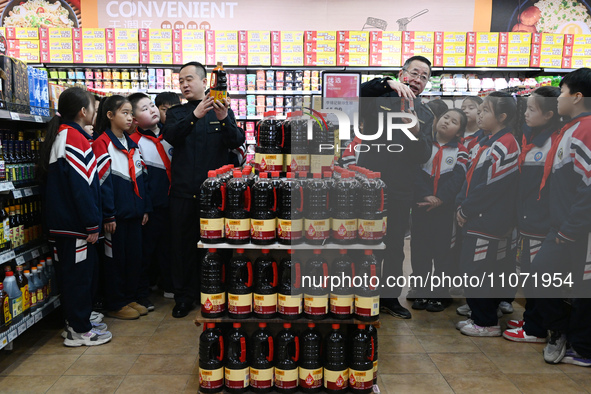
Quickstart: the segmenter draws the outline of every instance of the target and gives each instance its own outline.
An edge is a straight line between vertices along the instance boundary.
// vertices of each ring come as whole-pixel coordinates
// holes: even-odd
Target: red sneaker
[[[509,320],[507,323],[507,327],[510,329],[514,329],[521,328],[524,326],[524,320]]]
[[[515,329],[509,329],[504,331],[502,335],[505,339],[516,342],[537,343],[545,343],[547,338],[540,338],[535,336],[531,336],[526,334],[523,328],[517,328]]]

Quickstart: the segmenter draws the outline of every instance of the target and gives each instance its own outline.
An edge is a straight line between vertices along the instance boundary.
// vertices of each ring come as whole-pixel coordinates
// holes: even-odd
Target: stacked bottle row
[[[320,172],[329,171],[333,168],[334,158],[334,135],[336,128],[335,124],[325,120],[310,122],[312,130],[312,136],[308,140],[308,119],[302,118],[303,112],[288,112],[286,121],[278,120],[275,111],[264,112],[264,118],[257,123],[255,130],[256,145],[255,150],[255,170],[260,171],[279,171],[290,172],[303,171]]]
[[[23,265],[17,264],[14,272],[9,264],[5,268],[5,276],[4,280],[0,285],[0,303],[2,306],[2,316],[0,332],[6,331],[11,325],[19,322],[26,316],[32,312],[40,308],[48,302],[50,298],[58,294],[57,281],[51,257],[47,257],[38,261],[36,259],[31,262],[28,269]]]
[[[249,337],[239,323],[234,323],[231,329],[224,331],[213,323],[208,323],[200,337],[199,363],[200,392],[215,393],[224,390],[231,393],[242,393],[248,390],[257,393],[277,392],[282,393],[293,393],[297,391],[312,393],[323,391],[331,393],[343,393],[348,391],[356,393],[371,393],[373,384],[377,379],[378,357],[378,343],[377,330],[372,326],[359,325],[348,334],[339,324],[332,324],[332,330],[323,338],[314,323],[308,323],[308,328],[298,334],[289,323],[283,324],[283,329],[274,336],[265,323],[259,323],[257,330]]]
[[[16,248],[38,240],[43,236],[42,227],[41,202],[39,196],[11,200],[0,201],[0,251]]]
[[[329,241],[345,245],[355,243],[374,245],[382,242],[387,226],[387,190],[380,173],[353,166],[354,171],[337,167],[334,172],[314,173],[310,180],[307,172],[287,173],[284,179],[279,178],[279,171],[259,173],[258,177],[252,173],[252,168],[235,169],[230,165],[214,171],[209,171],[208,178],[201,186],[201,210],[200,225],[202,242],[212,244],[225,242],[237,245],[251,243],[261,245],[270,245],[276,242],[290,245],[304,242],[314,245],[321,245]]]
[[[31,183],[36,177],[36,164],[39,159],[39,141],[38,134],[28,133],[21,131],[16,132],[8,130],[0,130],[0,181],[12,181],[17,186],[24,186]]]
[[[236,254],[226,263],[215,249],[209,249],[202,262],[201,269],[201,313],[206,318],[216,318],[226,315],[235,319],[245,319],[254,316],[262,319],[278,317],[285,319],[297,319],[303,316],[309,319],[320,320],[329,316],[339,319],[349,319],[353,317],[363,321],[376,321],[379,316],[379,295],[377,287],[379,274],[377,261],[371,250],[366,250],[361,258],[354,263],[346,250],[341,250],[330,266],[321,254],[321,249],[315,249],[312,256],[303,264],[291,249],[279,264],[266,248],[253,264],[243,249],[237,249]]]

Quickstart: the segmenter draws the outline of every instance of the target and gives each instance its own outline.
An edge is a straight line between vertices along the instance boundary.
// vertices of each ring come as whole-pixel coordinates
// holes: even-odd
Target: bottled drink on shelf
[[[298,337],[292,329],[290,323],[284,323],[282,328],[285,328],[276,335],[275,352],[275,391],[282,393],[295,393],[298,388],[298,365],[300,349]]]
[[[334,135],[335,127],[332,122],[313,122],[313,136],[311,141],[309,141],[310,151],[310,171],[313,173],[321,173],[325,171],[332,171],[334,164]]]
[[[288,171],[286,180],[279,186],[278,194],[277,233],[278,242],[282,244],[300,244],[303,240],[303,190],[300,183],[294,177],[294,173]]]
[[[16,267],[16,274],[15,276],[16,282],[22,294],[23,300],[23,315],[25,316],[31,313],[31,300],[28,283],[28,280],[24,273],[23,266],[18,264]]]
[[[279,266],[278,273],[279,284],[277,298],[277,310],[279,315],[284,319],[296,319],[302,316],[303,309],[303,295],[301,287],[301,263],[298,259],[294,257],[294,251],[290,249],[287,256],[282,259]]]
[[[343,393],[347,391],[349,378],[349,370],[348,370],[346,346],[347,341],[340,328],[340,324],[332,324],[332,331],[325,337],[324,352],[324,387],[327,392],[333,394]]]
[[[371,336],[373,340],[373,350],[374,348],[373,357],[373,384],[377,384],[378,361],[378,334],[377,329],[371,324],[367,326],[368,331]]]
[[[3,283],[0,283],[0,303],[1,309],[0,332],[7,331],[9,327],[12,322],[12,316],[10,310],[10,300],[8,294],[4,289]]]
[[[329,237],[330,233],[330,216],[328,212],[328,188],[325,181],[321,179],[321,173],[314,173],[313,179],[307,181],[304,193],[305,202],[304,219],[304,224],[305,238],[307,243],[315,245],[323,245]]]
[[[12,318],[13,323],[17,323],[22,320],[23,316],[23,297],[12,271],[6,271],[5,274],[5,278],[3,282],[3,286],[8,294],[9,298],[10,311]]]
[[[274,345],[273,338],[270,331],[266,327],[266,323],[258,323],[259,328],[252,334],[250,345],[252,349],[250,367],[250,382],[251,390],[256,393],[267,393],[272,392],[274,383]]]
[[[328,265],[324,258],[322,258],[320,249],[314,249],[314,254],[307,262],[305,268],[305,275],[311,279],[311,283],[302,283],[305,287],[304,294],[304,313],[307,318],[315,320],[323,319],[327,316],[329,308],[329,299],[328,290],[326,286],[326,281],[328,277]]]
[[[4,148],[1,140],[0,142],[0,181],[5,181],[7,180],[6,173],[6,162],[4,152]]]
[[[49,301],[48,288],[48,280],[46,275],[44,269],[43,265],[41,263],[37,264],[37,274],[39,278],[42,285],[43,301],[43,303],[47,303]],[[44,260],[40,260],[43,261],[44,263]]]
[[[375,349],[373,339],[368,330],[366,330],[365,325],[362,324],[357,326],[357,330],[355,330],[351,339],[351,349],[349,369],[349,382],[350,390],[355,393],[371,393],[373,384],[373,362]]]
[[[227,76],[226,72],[223,67],[223,62],[217,62],[217,66],[213,69],[210,80],[210,96],[215,100],[221,101],[227,98]]]
[[[283,140],[281,121],[277,120],[275,111],[264,112],[264,118],[258,124],[256,130],[255,165],[255,170],[260,171],[281,171],[283,168],[283,156],[281,148]]]
[[[6,250],[11,248],[10,229],[8,209],[5,204],[7,203],[3,200],[0,204],[0,221],[2,228],[0,232],[0,251]]]
[[[9,216],[10,238],[11,244],[13,248],[20,246],[20,240],[19,227],[17,221],[16,214],[16,210],[14,206],[10,206],[9,209]]]
[[[244,319],[250,317],[252,310],[253,273],[251,260],[244,254],[244,249],[236,249],[236,255],[230,259],[227,275],[228,309],[228,313],[231,318],[240,319]]]
[[[276,239],[276,223],[277,195],[272,183],[267,177],[267,173],[263,172],[259,174],[260,178],[254,185],[252,189],[251,235],[251,243],[259,245],[269,245],[275,243]]]
[[[46,260],[46,264],[49,281],[49,291],[50,297],[53,296],[58,295],[57,281],[56,276],[55,269],[53,265],[53,261],[51,257],[47,257]]]
[[[19,201],[17,201],[17,205],[15,206],[16,216],[16,220],[18,228],[18,245],[21,246],[25,244],[25,239],[24,222],[22,214],[22,210],[21,208],[22,206]]]
[[[200,392],[207,393],[219,393],[224,385],[224,370],[223,366],[224,358],[224,346],[222,333],[215,325],[215,323],[206,323],[206,330],[200,335],[199,346],[199,374]]]
[[[40,307],[44,305],[45,301],[43,289],[43,284],[38,274],[38,268],[32,264],[31,267],[31,278],[34,284],[34,286],[36,290],[36,302],[38,307]]]
[[[203,259],[201,267],[201,311],[202,315],[207,318],[214,318],[223,316],[226,309],[226,304],[224,284],[224,263],[221,257],[214,248],[210,248]]]
[[[307,129],[307,120],[301,118],[304,112],[298,111],[287,113],[287,118],[282,125],[284,137],[284,145],[282,151],[284,154],[283,172],[310,171],[310,156],[308,148]]]
[[[216,171],[208,171],[208,177],[203,183],[200,189],[200,234],[202,243],[219,243],[223,242],[224,236],[224,219],[223,214],[225,207],[225,185],[217,177]]]
[[[308,329],[303,332],[300,336],[301,346],[301,354],[299,370],[299,385],[302,392],[309,393],[320,392],[323,386],[323,377],[322,356],[321,352],[322,346],[322,338],[314,323],[308,323]]]
[[[360,203],[360,207],[358,225],[358,235],[360,243],[373,245],[381,243],[383,239],[385,231],[384,214],[384,209],[386,201],[386,191],[378,180],[378,173],[367,172],[367,180],[361,182],[359,199]]]
[[[251,203],[251,190],[246,181],[242,176],[241,170],[234,170],[233,174],[233,178],[228,181],[226,189],[227,203],[225,213],[225,232],[226,242],[232,244],[244,244],[250,242],[250,233],[251,221],[250,217]]]
[[[338,287],[333,288],[330,295],[330,313],[332,317],[339,319],[348,319],[352,317],[354,312],[355,298],[353,291],[352,281],[355,274],[355,267],[353,262],[349,257],[346,249],[341,249],[338,256],[333,262],[331,266],[331,277],[339,278],[340,282]]]
[[[254,263],[254,284],[253,305],[254,313],[257,318],[271,318],[275,316],[277,308],[277,287],[278,277],[277,262],[270,254],[268,249],[262,249],[262,255],[257,258]]]
[[[249,365],[247,359],[249,348],[246,332],[241,327],[241,323],[233,323],[233,327],[227,335],[226,347],[225,370],[225,390],[230,393],[243,393],[247,391],[250,380]]]
[[[29,299],[30,297],[31,306],[30,310],[32,312],[38,309],[39,305],[37,301],[37,290],[36,283],[30,271],[25,269],[24,274],[27,279],[28,279]]]
[[[357,235],[357,215],[356,208],[358,203],[357,196],[356,182],[354,180],[354,175],[347,171],[342,173],[341,177],[333,183],[334,185],[330,192],[331,203],[332,207],[331,230],[331,238],[333,242],[340,244],[350,244],[356,241]]]
[[[361,286],[357,286],[355,292],[355,317],[360,320],[365,321],[376,321],[379,316],[379,305],[380,301],[377,286],[379,278],[377,261],[371,250],[365,250],[363,258],[356,265],[356,275]]]

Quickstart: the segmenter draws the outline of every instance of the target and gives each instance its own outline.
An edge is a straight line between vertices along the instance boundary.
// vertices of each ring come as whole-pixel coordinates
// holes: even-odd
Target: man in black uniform
[[[229,163],[229,151],[242,145],[245,140],[244,131],[238,127],[232,111],[228,108],[229,100],[223,102],[215,101],[209,96],[204,97],[207,83],[206,71],[203,65],[197,62],[190,62],[182,66],[179,77],[181,91],[188,103],[170,108],[167,112],[167,119],[163,132],[165,140],[173,146],[174,150],[171,167],[170,214],[172,227],[171,231],[171,270],[176,304],[172,313],[173,317],[180,318],[188,315],[200,293],[199,275],[200,271],[200,261],[197,244],[200,238],[199,208],[200,186],[207,177],[207,173]]]
[[[403,146],[403,151],[398,153],[388,152],[384,147],[378,152],[374,150],[359,153],[358,164],[373,171],[379,171],[387,187],[388,203],[387,207],[388,225],[385,240],[387,251],[375,251],[379,262],[383,259],[382,282],[389,276],[398,277],[403,274],[404,248],[404,240],[408,226],[414,191],[414,183],[419,171],[419,165],[428,161],[430,157],[432,140],[430,134],[433,122],[433,115],[420,101],[418,97],[423,91],[431,75],[431,62],[422,56],[413,56],[407,60],[399,74],[400,81],[408,80],[407,84],[395,81],[389,78],[374,79],[361,85],[362,115],[364,122],[364,134],[374,135],[378,129],[378,113],[401,112],[401,103],[412,99],[415,110],[409,111],[418,117],[418,123],[413,127],[408,129],[419,141],[413,141],[400,130],[393,130],[392,139],[388,141],[385,130],[379,139],[367,143],[398,144]],[[387,293],[388,298],[382,296],[380,300],[381,310],[397,317],[407,319],[411,318],[411,313],[398,302],[401,288],[382,288],[382,294]]]

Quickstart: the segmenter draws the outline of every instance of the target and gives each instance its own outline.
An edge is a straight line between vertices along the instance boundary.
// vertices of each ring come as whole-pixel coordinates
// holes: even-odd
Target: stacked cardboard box
[[[337,66],[369,66],[369,48],[370,36],[368,31],[337,31]]]
[[[146,29],[144,28],[139,30],[140,63],[145,64],[173,64],[173,34],[172,29]]]
[[[105,29],[95,28],[77,28],[73,30],[74,59],[74,63],[106,63],[106,38]]]
[[[183,64],[192,61],[196,61],[205,64],[206,57],[205,36],[205,30],[185,30],[175,29],[173,32],[173,64]]]
[[[370,38],[369,66],[376,67],[384,66],[385,67],[396,67],[401,65],[402,41],[402,32],[396,31],[370,31]]]
[[[496,67],[498,63],[499,37],[499,33],[483,32],[467,32],[467,43],[466,66],[469,67]]]
[[[206,51],[206,63],[209,65],[214,65],[218,62],[223,62],[224,65],[238,65],[238,31],[234,30],[214,31],[207,30],[205,35]]]
[[[139,52],[138,29],[133,29],[107,28],[106,30],[107,58],[107,64],[132,64],[139,63]]]
[[[527,67],[530,65],[531,51],[531,45],[532,37],[531,33],[523,32],[513,32],[505,33],[499,33],[499,48],[498,67]]]
[[[435,37],[434,32],[416,31],[417,32],[405,31],[402,34],[402,58],[401,60],[402,64],[410,57],[419,55],[424,57],[431,61],[434,61],[434,39]]]
[[[304,38],[304,66],[336,66],[336,48],[337,44],[336,35],[336,31],[306,31]]]
[[[304,31],[271,31],[271,44],[272,66],[304,66]]]
[[[466,58],[466,47],[467,37],[465,32],[435,32],[434,43],[434,53],[433,66],[439,67],[443,66],[448,67],[464,67]]]

